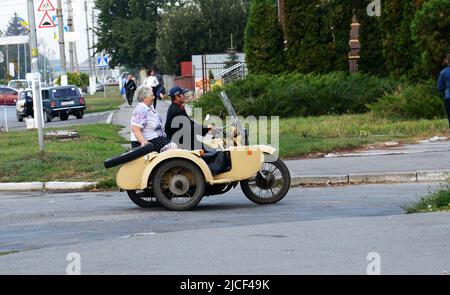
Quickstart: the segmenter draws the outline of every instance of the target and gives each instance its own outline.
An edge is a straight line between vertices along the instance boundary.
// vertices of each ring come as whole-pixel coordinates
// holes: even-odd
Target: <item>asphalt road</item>
[[[222,196],[205,198],[196,209],[188,212],[170,212],[161,208],[143,209],[135,207],[124,193],[113,192],[56,194],[46,193],[0,194],[0,254],[0,274],[65,274],[68,263],[67,254],[74,251],[81,255],[81,274],[366,274],[368,253],[378,252],[381,258],[381,273],[386,274],[439,274],[450,269],[450,217],[449,213],[404,215],[401,206],[417,200],[436,184],[409,184],[405,185],[373,185],[319,188],[293,188],[286,198],[277,205],[260,206],[247,201],[239,189]]]
[[[83,119],[79,120],[74,116],[70,116],[67,121],[62,121],[58,118],[54,118],[52,122],[48,123],[45,123],[45,128],[58,127],[72,126],[88,124],[106,123],[106,121],[109,115],[109,112],[105,113],[91,114],[85,114]],[[5,126],[5,109],[6,113],[8,129],[12,131],[22,130],[26,129],[26,122],[18,122],[16,116],[16,112],[15,107],[11,106],[5,107],[0,105],[0,126],[3,127]]]

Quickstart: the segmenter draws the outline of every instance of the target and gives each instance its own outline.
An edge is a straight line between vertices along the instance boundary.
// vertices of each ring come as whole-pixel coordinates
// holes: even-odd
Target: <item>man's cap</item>
[[[170,97],[174,97],[180,94],[184,94],[188,92],[189,92],[189,90],[181,88],[182,87],[175,86],[170,89],[169,94]]]

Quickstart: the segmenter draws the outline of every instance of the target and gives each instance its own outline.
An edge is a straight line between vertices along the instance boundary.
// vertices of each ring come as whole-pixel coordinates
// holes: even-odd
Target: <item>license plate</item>
[[[74,105],[74,101],[65,101],[61,102],[61,105],[63,106]]]

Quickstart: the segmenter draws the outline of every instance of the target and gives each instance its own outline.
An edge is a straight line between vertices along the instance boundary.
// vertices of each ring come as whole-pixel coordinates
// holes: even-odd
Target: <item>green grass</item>
[[[81,138],[71,141],[45,141],[45,153],[41,154],[38,147],[37,131],[28,131],[4,133],[0,133],[0,182],[51,181],[94,181],[101,182],[101,187],[110,187],[115,185],[115,175],[118,169],[105,169],[102,162],[106,159],[121,154],[125,149],[120,145],[126,142],[118,134],[120,126],[100,124],[73,127],[69,130],[77,130]]]
[[[280,152],[282,157],[295,157],[313,153],[325,153],[363,146],[369,144],[381,143],[393,140],[405,143],[411,143],[421,139],[437,136],[449,136],[448,129],[448,121],[439,119],[433,120],[390,121],[392,120],[375,118],[371,113],[359,115],[325,116],[302,118],[280,119]]]
[[[414,204],[403,207],[407,214],[420,213],[432,212],[443,211],[450,211],[450,184],[446,184],[448,185],[443,185],[435,191],[431,191],[428,195],[424,197],[418,202]]]
[[[121,104],[123,104],[125,101],[120,94],[118,86],[107,86],[106,95],[106,99],[103,92],[98,92],[93,95],[85,95],[86,103],[86,113],[102,112],[107,111],[117,110]]]

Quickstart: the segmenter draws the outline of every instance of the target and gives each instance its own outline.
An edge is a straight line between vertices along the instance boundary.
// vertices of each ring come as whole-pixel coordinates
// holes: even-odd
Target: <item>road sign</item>
[[[40,12],[46,11],[44,12],[51,11],[55,11],[55,9],[53,5],[50,1],[51,0],[42,0],[42,1],[38,9],[39,13]]]
[[[49,12],[45,12],[45,13],[40,23],[39,28],[52,28],[56,27],[55,23],[53,21],[48,13]]]
[[[97,64],[99,68],[108,68],[109,66],[109,58],[104,56],[102,57],[97,57]]]

